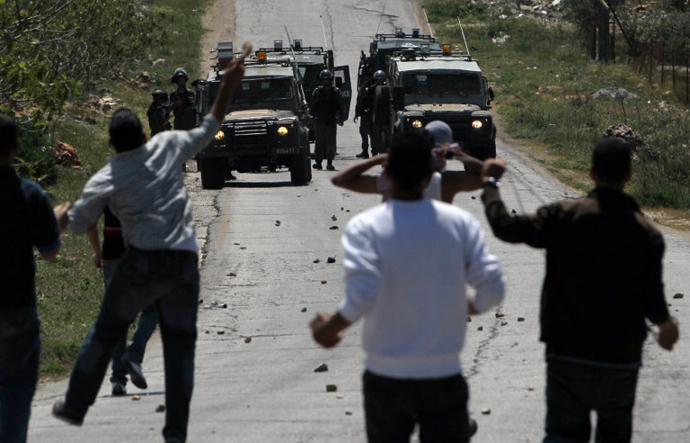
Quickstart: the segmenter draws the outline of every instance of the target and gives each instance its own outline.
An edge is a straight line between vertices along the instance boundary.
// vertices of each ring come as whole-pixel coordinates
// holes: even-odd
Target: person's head
[[[333,74],[330,70],[326,69],[325,69],[321,71],[319,75],[319,79],[322,85],[327,87],[332,85],[331,84],[333,79]]]
[[[385,173],[392,185],[394,196],[401,194],[421,197],[423,190],[428,184],[432,174],[431,159],[431,150],[433,146],[433,140],[429,132],[422,130],[411,130],[398,133],[392,137]]]
[[[175,84],[180,88],[185,86],[189,78],[188,74],[186,72],[183,68],[180,67],[175,70],[170,82]]]
[[[153,100],[157,102],[162,104],[167,102],[169,98],[167,92],[161,90],[157,90],[152,93]]]
[[[618,187],[622,188],[631,179],[631,163],[632,153],[629,144],[620,138],[614,137],[605,138],[598,142],[593,151],[590,175],[597,185]]]
[[[18,151],[19,146],[18,137],[19,132],[17,123],[13,118],[5,114],[0,114],[0,164],[11,164]]]
[[[434,140],[434,147],[440,147],[444,145],[453,143],[453,135],[451,127],[446,123],[440,120],[432,121],[425,125],[425,129],[433,136]]]
[[[109,126],[109,131],[110,143],[118,153],[120,153],[136,149],[146,142],[146,137],[144,133],[142,125],[136,114],[130,110],[122,108],[113,113]]]
[[[387,77],[386,73],[382,70],[377,70],[373,75],[374,80],[377,85],[383,85],[385,82]]]

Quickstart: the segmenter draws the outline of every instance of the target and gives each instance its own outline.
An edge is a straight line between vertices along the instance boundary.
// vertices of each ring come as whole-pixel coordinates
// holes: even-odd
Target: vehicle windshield
[[[479,95],[482,93],[480,76],[475,73],[439,73],[417,72],[404,74],[403,79],[403,85],[406,94],[412,94],[438,96],[455,96],[466,97]]]
[[[291,102],[293,99],[292,79],[284,77],[266,77],[262,78],[245,78],[233,93],[232,100],[230,104],[231,109],[240,106],[260,105],[264,103]],[[211,87],[209,103],[214,101],[219,88],[219,83],[214,83]]]

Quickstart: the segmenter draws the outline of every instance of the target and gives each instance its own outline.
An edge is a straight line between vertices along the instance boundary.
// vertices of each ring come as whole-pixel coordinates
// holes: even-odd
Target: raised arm
[[[374,175],[365,175],[364,173],[377,165],[382,165],[387,159],[387,154],[381,154],[356,164],[336,173],[331,180],[333,185],[355,192],[369,194],[378,194],[377,183],[377,177]]]

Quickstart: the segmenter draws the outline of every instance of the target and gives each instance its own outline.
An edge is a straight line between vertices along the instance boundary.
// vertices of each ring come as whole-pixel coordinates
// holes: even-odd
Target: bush
[[[426,9],[430,22],[439,22],[451,18],[462,17],[472,15],[482,14],[486,12],[486,5],[479,3],[473,3],[468,0],[425,0],[423,4]]]
[[[56,164],[57,156],[55,152],[50,146],[48,138],[42,125],[33,120],[19,120],[20,130],[19,142],[20,146],[20,151],[15,163],[18,173],[22,176],[38,183],[44,187],[47,185],[55,184],[57,180],[57,168]]]

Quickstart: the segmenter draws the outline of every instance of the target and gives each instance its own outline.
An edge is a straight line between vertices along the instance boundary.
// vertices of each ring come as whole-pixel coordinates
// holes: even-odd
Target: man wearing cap
[[[455,196],[458,192],[467,192],[476,190],[481,187],[481,173],[482,165],[481,161],[465,153],[456,145],[452,145],[452,129],[443,121],[432,121],[426,125],[425,129],[434,139],[434,148],[432,152],[432,168],[434,172],[428,185],[424,191],[425,197],[448,203],[452,203]],[[374,175],[365,173],[372,168],[378,165],[385,165],[387,154],[381,154],[339,172],[332,177],[332,184],[356,192],[371,194],[381,194],[385,202],[390,196],[390,186],[384,174],[380,173]],[[465,171],[445,171],[445,161],[447,154],[463,162]]]

